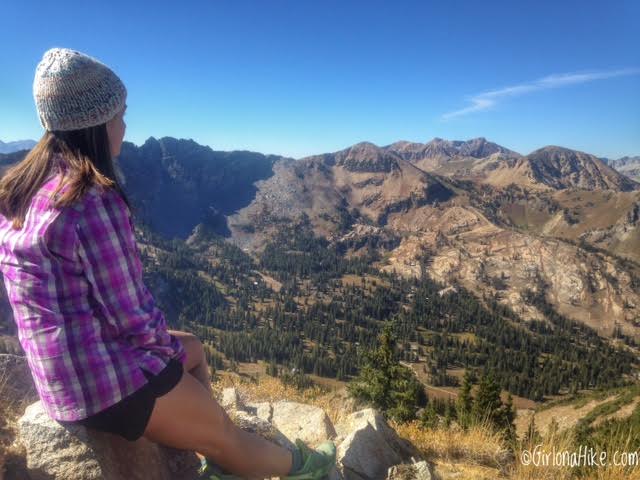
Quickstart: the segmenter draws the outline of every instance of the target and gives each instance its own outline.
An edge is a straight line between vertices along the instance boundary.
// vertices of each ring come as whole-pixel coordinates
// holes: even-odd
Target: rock
[[[431,474],[428,463],[423,460],[412,464],[416,471],[416,480],[431,480],[432,477]]]
[[[7,403],[28,405],[38,399],[38,394],[36,390],[26,357],[22,356],[7,354],[0,354],[0,388],[2,391],[2,403]]]
[[[343,471],[345,480],[358,479],[381,479],[385,478],[390,467],[409,461],[412,457],[420,458],[419,452],[408,442],[398,436],[394,430],[389,427],[381,414],[374,409],[368,408],[349,415],[337,428],[338,432],[337,459]]]
[[[312,448],[322,441],[333,439],[337,446],[336,468],[327,476],[331,480],[402,480],[406,479],[431,480],[427,462],[415,461],[421,458],[415,447],[397,435],[379,412],[370,408],[349,415],[335,428],[323,410],[314,406],[286,401],[243,404],[235,388],[223,391],[223,404],[233,422],[242,429],[259,435],[290,450],[294,448],[294,439],[299,438]],[[39,401],[28,407],[22,418],[18,421],[19,439],[26,451],[26,464],[31,480],[132,480],[143,479],[166,480],[195,480],[200,462],[194,453],[167,448],[144,439],[131,443],[118,436],[88,429],[79,426],[66,428],[48,417]]]
[[[432,478],[427,461],[422,461],[410,464],[401,464],[390,467],[387,474],[386,480],[431,480]]]
[[[331,421],[324,411],[320,408],[310,405],[287,401],[280,401],[272,404],[273,410],[271,418],[271,423],[293,442],[298,437],[310,446],[314,446],[328,439],[336,437],[336,432]]]
[[[242,402],[238,393],[235,388],[231,387],[232,388],[225,388],[222,392],[222,396],[220,404],[225,410],[234,409],[242,409]]]
[[[135,480],[139,479],[176,480],[192,480],[196,478],[199,461],[195,454],[158,445],[142,438],[134,442],[130,442],[116,435],[90,430],[80,426],[65,428],[48,416],[39,401],[28,407],[25,413],[18,422],[19,438],[25,447],[29,474],[32,480]]]
[[[246,403],[245,410],[249,413],[256,416],[264,421],[271,422],[272,418],[273,410],[272,404],[269,402],[260,402],[256,403]]]
[[[235,424],[242,429],[259,435],[277,444],[289,449],[294,449],[294,444],[288,438],[273,425],[265,420],[250,414],[244,411],[233,411],[227,412],[234,423]]]

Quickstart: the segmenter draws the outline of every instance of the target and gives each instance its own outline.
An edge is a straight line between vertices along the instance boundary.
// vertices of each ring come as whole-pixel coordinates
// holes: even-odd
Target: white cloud
[[[588,73],[571,73],[553,74],[534,81],[485,92],[471,96],[467,100],[473,104],[465,108],[446,113],[441,116],[442,121],[472,113],[489,109],[500,101],[506,98],[519,96],[533,92],[547,89],[556,88],[610,78],[629,75],[636,75],[640,74],[640,68],[630,68],[619,70],[594,72]]]

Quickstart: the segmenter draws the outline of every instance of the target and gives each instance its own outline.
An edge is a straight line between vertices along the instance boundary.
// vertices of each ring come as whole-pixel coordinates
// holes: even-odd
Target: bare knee
[[[191,333],[180,331],[170,331],[168,332],[177,337],[183,346],[186,352],[186,370],[192,370],[200,364],[206,362],[203,344],[197,336]]]

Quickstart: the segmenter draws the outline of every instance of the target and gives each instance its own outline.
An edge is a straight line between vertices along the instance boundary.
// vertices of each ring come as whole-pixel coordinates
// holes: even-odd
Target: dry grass
[[[349,398],[344,389],[336,390],[330,390],[316,386],[311,388],[303,389],[298,389],[290,385],[286,385],[279,379],[265,375],[254,379],[243,377],[223,371],[213,384],[214,391],[219,399],[223,388],[235,387],[244,401],[260,402],[265,401],[274,402],[284,400],[308,404],[323,409],[334,425],[338,424],[349,414],[355,411],[355,402]]]
[[[436,474],[469,479],[491,479],[506,478],[516,480],[568,480],[578,478],[588,480],[640,480],[640,465],[633,468],[612,465],[577,468],[566,465],[554,465],[553,461],[524,464],[522,460],[528,452],[534,451],[535,445],[522,445],[512,454],[502,436],[493,432],[487,425],[477,425],[465,431],[458,428],[423,428],[416,421],[405,424],[390,423],[400,436],[410,441],[435,467]],[[578,447],[571,435],[552,432],[541,441],[539,451],[544,452],[578,452]],[[635,452],[629,441],[621,442],[612,439],[611,445],[627,445],[627,448],[618,448],[618,452]],[[607,459],[613,459],[613,451],[607,453]]]
[[[402,424],[390,421],[389,425],[402,437],[411,442],[434,467],[435,478],[459,478],[467,480],[495,480],[502,479],[525,480],[567,480],[577,478],[595,480],[640,480],[640,466],[630,469],[615,466],[603,467],[592,467],[580,470],[569,466],[553,465],[525,465],[522,461],[524,450],[533,451],[535,445],[519,446],[513,453],[502,435],[496,433],[487,425],[476,425],[465,431],[455,426],[448,428],[422,428],[418,421]],[[356,409],[357,405],[347,394],[345,390],[328,390],[317,387],[300,390],[270,376],[261,376],[256,379],[223,371],[213,386],[218,397],[224,388],[235,387],[243,400],[256,402],[288,400],[313,405],[323,409],[335,425]],[[551,432],[542,439],[539,449],[545,452],[563,451],[576,452],[578,448],[572,436],[565,432]],[[612,440],[611,445],[625,445],[624,441]],[[633,448],[625,448],[618,451],[632,452]],[[612,459],[612,451],[607,454]]]
[[[466,431],[456,427],[446,428],[422,428],[417,420],[406,424],[398,424],[390,421],[390,426],[395,429],[398,435],[408,440],[424,455],[427,460],[437,463],[442,461],[447,462],[457,462],[462,460],[466,463],[489,467],[504,471],[511,463],[511,455],[501,435],[494,433],[488,426],[480,425],[472,427]]]
[[[530,458],[527,452],[534,452],[536,448],[535,442],[521,446],[516,453],[515,461],[510,471],[510,478],[521,480],[567,480],[572,478],[572,472],[570,467],[550,464],[548,465],[543,465],[537,460],[533,463],[526,459]],[[553,433],[546,436],[538,446],[538,451],[544,452],[565,451],[574,451],[573,439],[568,435]],[[523,458],[526,460],[524,463]]]
[[[607,450],[607,458],[611,463],[605,466],[572,467],[561,461],[559,466],[552,461],[553,452],[578,452],[579,448],[571,434],[566,432],[556,433],[552,432],[539,443],[539,451],[546,453],[551,453],[548,464],[526,465],[522,463],[523,453],[534,451],[535,445],[525,445],[516,452],[516,458],[510,473],[510,478],[517,480],[566,480],[578,478],[588,480],[640,480],[640,465],[633,468],[613,465],[614,450]],[[616,449],[620,452],[635,452],[629,441],[620,442],[612,437],[610,445],[625,445],[625,447]],[[601,452],[596,451],[596,456]]]
[[[12,395],[9,394],[9,388],[7,375],[4,371],[0,373],[0,479],[2,479],[7,465],[15,463],[17,458],[18,464],[25,454],[22,446],[14,441],[17,433],[17,424],[21,403],[17,402],[11,401]]]

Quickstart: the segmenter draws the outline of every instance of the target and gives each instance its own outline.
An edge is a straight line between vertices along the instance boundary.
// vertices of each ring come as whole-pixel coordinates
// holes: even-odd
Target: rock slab
[[[192,480],[197,477],[197,469],[200,463],[197,456],[193,453],[169,448],[155,444],[143,438],[134,442],[130,442],[116,435],[90,430],[80,426],[66,428],[50,418],[39,401],[28,407],[24,415],[19,421],[19,436],[26,449],[29,474],[32,480],[157,480]]]

